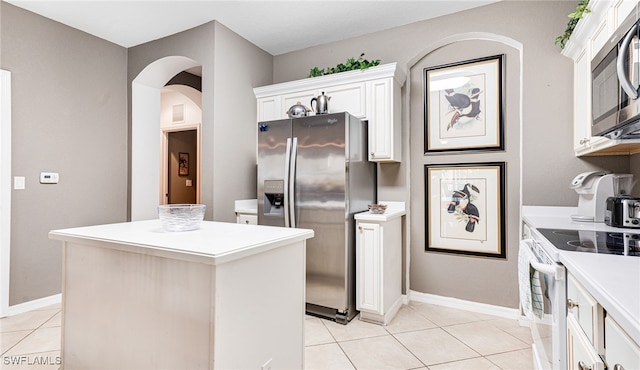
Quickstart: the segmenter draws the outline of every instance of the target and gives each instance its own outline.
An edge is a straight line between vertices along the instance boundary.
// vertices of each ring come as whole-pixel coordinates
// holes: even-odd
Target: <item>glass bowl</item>
[[[167,204],[167,205],[158,205],[158,212],[161,223],[164,230],[172,232],[179,231],[186,231],[199,229],[204,217],[206,205],[202,204]]]

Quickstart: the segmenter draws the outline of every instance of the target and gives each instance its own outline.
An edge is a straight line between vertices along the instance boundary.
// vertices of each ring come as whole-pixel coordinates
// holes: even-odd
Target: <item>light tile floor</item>
[[[461,369],[500,369],[519,370],[532,369],[531,335],[528,328],[519,326],[517,321],[434,305],[416,302],[403,306],[391,323],[386,327],[361,321],[356,317],[347,326],[307,315],[305,322],[305,356],[306,368],[312,370],[339,369],[377,370],[390,369],[425,369],[438,370]],[[0,319],[0,369],[14,370],[23,369],[59,369],[62,360],[60,356],[60,336],[61,324],[60,305],[50,307]]]

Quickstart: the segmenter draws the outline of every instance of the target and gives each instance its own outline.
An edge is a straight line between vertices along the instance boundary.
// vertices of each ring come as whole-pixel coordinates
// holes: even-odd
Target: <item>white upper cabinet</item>
[[[291,106],[299,103],[313,110],[308,114],[313,116],[315,107],[311,105],[311,99],[325,93],[330,99],[328,105],[329,113],[348,112],[354,116],[368,121],[368,134],[369,160],[377,162],[401,162],[401,88],[405,81],[406,76],[399,71],[395,62],[364,69],[299,80],[255,88],[254,93],[257,99],[257,122],[270,120],[287,118],[287,112]]]
[[[637,1],[633,0],[591,0],[588,7],[591,11],[580,20],[561,54],[574,59],[574,151],[576,156],[621,155],[640,153],[640,140],[613,140],[599,136],[592,136],[592,110],[591,61],[609,40],[619,25],[635,8]]]

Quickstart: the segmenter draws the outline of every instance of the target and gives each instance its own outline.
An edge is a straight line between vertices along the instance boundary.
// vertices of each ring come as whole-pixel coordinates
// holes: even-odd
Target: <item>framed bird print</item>
[[[425,155],[449,151],[482,150],[504,150],[503,103],[504,77],[504,55],[497,55],[472,60],[425,68],[424,72],[425,126]]]
[[[442,252],[485,257],[506,258],[505,237],[505,162],[487,162],[485,163],[448,164],[435,164],[425,165],[425,240],[427,252]]]

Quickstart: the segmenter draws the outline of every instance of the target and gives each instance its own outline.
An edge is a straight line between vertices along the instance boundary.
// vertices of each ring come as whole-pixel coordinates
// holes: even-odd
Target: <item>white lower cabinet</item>
[[[257,199],[246,199],[244,200],[235,200],[235,207],[236,223],[240,224],[257,225],[258,222],[257,217]]]
[[[391,321],[402,305],[402,221],[403,209],[401,214],[392,215],[388,218],[383,215],[374,215],[366,213],[356,214],[356,307],[360,312],[360,320],[386,325]]]
[[[625,370],[640,369],[640,346],[632,340],[616,322],[612,317],[605,317],[605,340],[606,344],[605,357],[608,369],[613,370]]]
[[[615,320],[614,316],[604,310],[600,304],[577,280],[573,275],[569,272],[567,282],[567,362],[569,370],[596,370],[600,369],[617,370],[640,370],[640,345],[633,340],[629,336]]]

